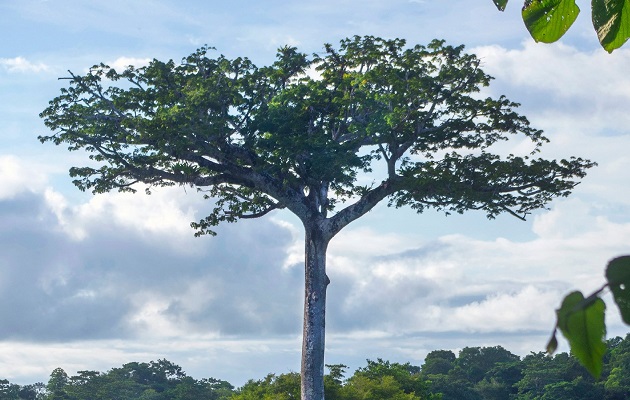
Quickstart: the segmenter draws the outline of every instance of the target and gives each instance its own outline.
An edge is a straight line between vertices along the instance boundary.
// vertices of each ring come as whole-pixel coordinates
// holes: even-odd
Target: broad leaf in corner
[[[561,308],[557,311],[558,327],[569,343],[572,353],[589,372],[593,377],[597,378],[601,375],[603,364],[603,357],[606,351],[605,336],[605,303],[601,298],[596,297],[585,299],[581,292],[575,291],[566,296],[562,303]]]
[[[598,38],[603,48],[610,53],[614,50],[622,46],[630,37],[630,0],[592,0],[592,16],[593,24],[598,36]]]
[[[580,11],[579,7],[575,4],[575,0],[527,0],[523,8],[522,13],[523,20],[528,30],[536,42],[551,43],[556,41],[563,36],[573,23],[577,17]]]
[[[608,265],[606,271],[606,277],[615,301],[619,308],[623,320],[626,324],[630,324],[630,256],[623,256],[611,260]]]

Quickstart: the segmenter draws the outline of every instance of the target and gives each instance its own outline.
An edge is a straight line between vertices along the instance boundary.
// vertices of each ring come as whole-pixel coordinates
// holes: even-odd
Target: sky
[[[259,66],[273,62],[277,47],[290,44],[307,53],[322,52],[323,46],[357,34],[406,39],[409,44],[425,44],[438,37],[480,56],[483,70],[496,78],[483,93],[516,101],[533,126],[544,130],[551,141],[543,147],[541,157],[557,159],[579,156],[598,162],[569,198],[556,200],[524,222],[508,215],[489,221],[479,212],[448,216],[430,211],[418,215],[411,210],[380,206],[336,235],[329,248],[326,364],[346,364],[352,370],[375,358],[420,365],[428,352],[439,349],[459,350],[467,346],[501,346],[521,356],[543,350],[555,323],[555,311],[565,294],[577,289],[587,294],[603,285],[606,261],[630,251],[630,46],[609,54],[600,48],[590,22],[589,2],[578,2],[583,10],[574,26],[559,43],[548,45],[533,42],[520,19],[520,4],[513,0],[502,14],[490,0],[321,0],[317,2],[264,1],[122,0],[0,0],[0,229],[0,378],[21,384],[47,381],[51,371],[59,366],[71,375],[80,370],[104,371],[131,361],[145,362],[165,358],[181,366],[191,377],[225,379],[237,386],[270,373],[300,371],[303,277],[303,231],[296,218],[284,211],[219,227],[217,237],[195,238],[189,224],[204,217],[210,206],[196,191],[179,187],[154,190],[153,194],[82,193],[72,185],[67,169],[85,163],[85,155],[36,140],[49,133],[38,115],[66,84],[67,70],[81,73],[101,61],[113,66],[142,65],[154,58],[179,60],[207,43],[228,57],[246,56]],[[608,297],[608,337],[627,334],[613,302]],[[521,151],[525,143],[519,138],[503,146],[506,154]]]

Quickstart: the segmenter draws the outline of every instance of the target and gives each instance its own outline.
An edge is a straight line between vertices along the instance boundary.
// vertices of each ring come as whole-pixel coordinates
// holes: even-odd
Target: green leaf
[[[575,0],[527,0],[523,8],[522,13],[523,20],[528,30],[536,42],[551,43],[556,41],[563,36],[573,23],[580,11],[579,7],[575,4]]]
[[[493,0],[494,4],[495,4],[499,11],[504,11],[506,7],[508,0]]]
[[[613,294],[615,301],[619,308],[623,320],[626,324],[630,324],[630,256],[623,256],[614,259],[609,262],[606,272],[606,277],[608,281],[608,284]]]
[[[598,36],[598,38],[603,48],[610,53],[614,50],[622,46],[630,37],[630,0],[592,0],[592,16],[593,24]]]
[[[546,350],[549,355],[553,354],[557,349],[558,345],[558,343],[556,335],[556,330],[554,329],[552,336],[547,345]]]
[[[593,377],[598,378],[601,374],[603,363],[603,357],[606,350],[605,337],[605,304],[601,298],[595,296],[585,299],[581,292],[575,291],[566,296],[562,303],[561,308],[557,310],[558,326],[569,343],[572,353],[589,372]]]

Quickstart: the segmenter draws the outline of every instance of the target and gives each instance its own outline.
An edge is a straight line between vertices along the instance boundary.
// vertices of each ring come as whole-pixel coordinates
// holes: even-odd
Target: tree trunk
[[[305,225],[305,291],[302,355],[301,366],[301,400],[324,400],[324,379],[325,319],[326,295],[326,289],[329,282],[326,272],[326,252],[328,243],[330,239],[323,233],[322,228],[316,221]]]

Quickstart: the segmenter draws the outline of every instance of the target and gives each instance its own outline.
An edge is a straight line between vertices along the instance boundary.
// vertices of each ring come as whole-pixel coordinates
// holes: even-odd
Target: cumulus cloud
[[[278,334],[298,334],[300,324],[300,272],[283,269],[286,251],[292,233],[270,220],[253,221],[246,227],[224,227],[217,238],[194,238],[189,222],[198,218],[192,200],[175,203],[175,196],[184,197],[183,191],[167,190],[150,196],[113,194],[92,197],[86,203],[71,205],[63,195],[48,189],[39,193],[24,191],[10,198],[0,199],[0,255],[0,314],[3,318],[0,334],[1,339],[48,341],[54,340],[73,341],[114,338],[151,337],[168,337],[193,333],[256,334],[271,332]]]
[[[30,61],[23,57],[18,56],[14,58],[0,58],[0,65],[7,71],[11,73],[36,73],[48,71],[50,68],[49,66],[43,63],[35,63]]]
[[[42,166],[21,160],[20,158],[14,155],[0,155],[0,200],[12,198],[21,193],[27,191],[34,191],[41,190],[45,185],[47,181],[47,176],[42,170]]]
[[[481,58],[484,70],[497,79],[492,84],[490,90],[497,93],[507,93],[511,99],[522,103],[530,118],[538,125],[542,122],[548,131],[574,135],[587,133],[612,134],[627,133],[630,117],[625,111],[630,105],[630,78],[627,73],[627,66],[630,61],[630,49],[620,49],[611,55],[600,49],[589,52],[580,51],[575,48],[561,43],[545,46],[541,46],[528,40],[518,49],[508,49],[496,45],[476,47],[470,50]]]
[[[135,230],[139,236],[148,236],[148,240],[152,240],[154,235],[171,239],[167,241],[174,246],[180,245],[177,238],[187,238],[191,232],[190,223],[196,219],[194,207],[200,205],[199,196],[192,195],[193,199],[186,199],[186,192],[180,188],[159,190],[148,196],[141,193],[134,195],[127,193],[113,192],[91,197],[86,203],[70,206],[62,194],[48,187],[44,194],[47,204],[57,217],[61,228],[72,237],[77,240],[85,239],[94,228],[99,227],[103,228],[109,225],[121,226],[125,228]]]
[[[303,248],[300,229],[274,218],[251,221],[224,227],[217,238],[195,239],[186,224],[201,211],[172,202],[176,192],[156,196],[134,195],[95,196],[82,204],[70,206],[63,196],[50,190],[41,193],[23,192],[19,196],[0,201],[3,243],[0,294],[1,313],[7,317],[0,334],[4,339],[77,341],[101,339],[184,337],[194,335],[300,335],[303,279],[300,254]],[[334,239],[329,255],[329,325],[332,335],[348,334],[389,336],[393,334],[430,335],[439,332],[471,332],[490,333],[548,329],[561,295],[576,284],[600,282],[604,261],[623,248],[630,226],[599,218],[599,223],[585,223],[574,229],[564,226],[584,204],[568,202],[537,218],[533,226],[538,239],[518,243],[507,239],[479,240],[455,234],[428,241],[416,237],[360,227],[343,232]],[[169,215],[161,224],[151,224],[154,216]],[[539,310],[549,310],[544,317]]]
[[[483,240],[461,235],[447,235],[428,241],[415,237],[415,247],[410,247],[411,236],[397,242],[377,230],[361,229],[346,232],[335,239],[341,242],[331,246],[328,265],[332,283],[329,288],[330,327],[335,333],[376,331],[386,335],[414,335],[441,332],[476,332],[481,333],[548,332],[554,325],[554,310],[570,290],[594,291],[604,283],[604,268],[609,259],[628,252],[627,242],[630,237],[630,223],[612,220],[598,213],[596,208],[580,199],[558,202],[552,210],[534,217],[533,230],[536,236],[532,240],[518,241],[502,238]],[[372,253],[370,244],[383,235],[389,252],[377,255],[382,249]],[[366,243],[364,252],[352,252],[355,243]]]

